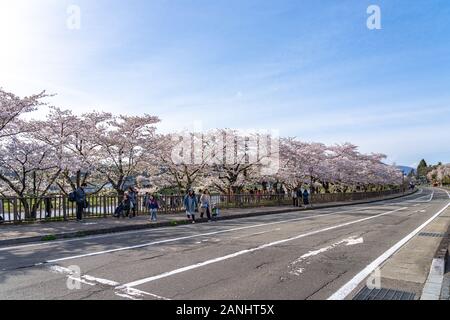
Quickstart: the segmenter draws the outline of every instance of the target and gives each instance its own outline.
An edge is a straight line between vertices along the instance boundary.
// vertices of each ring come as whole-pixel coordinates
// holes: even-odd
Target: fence
[[[76,204],[69,201],[66,196],[52,196],[43,198],[0,198],[0,215],[2,222],[9,223],[15,223],[31,221],[64,221],[76,219]],[[292,205],[292,200],[289,194],[275,194],[266,193],[262,194],[250,194],[216,195],[211,195],[211,205],[222,209],[233,208],[242,208],[272,206],[279,206]],[[117,196],[97,196],[92,195],[87,197],[90,207],[84,210],[83,218],[105,218],[113,215],[120,202]],[[351,201],[368,199],[382,197],[400,193],[400,190],[390,190],[380,192],[354,193],[313,194],[310,198],[311,203],[315,204],[333,202]],[[160,208],[160,213],[169,214],[184,212],[184,196],[178,195],[173,196],[160,196],[158,200]],[[137,215],[148,214],[148,209],[145,205],[145,196],[138,196],[135,211]]]

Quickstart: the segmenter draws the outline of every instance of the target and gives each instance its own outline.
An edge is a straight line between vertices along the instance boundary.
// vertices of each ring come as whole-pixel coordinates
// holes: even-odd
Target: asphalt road
[[[324,209],[306,212],[297,212],[159,229],[138,231],[53,242],[0,248],[0,299],[214,299],[327,299],[337,292],[376,259],[448,205],[450,196],[444,191],[437,189],[424,189],[411,196],[377,203]]]

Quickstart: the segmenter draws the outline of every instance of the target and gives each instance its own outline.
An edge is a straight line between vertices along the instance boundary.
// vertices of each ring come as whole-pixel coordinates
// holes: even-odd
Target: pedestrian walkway
[[[449,208],[422,230],[397,252],[390,258],[386,262],[376,273],[372,274],[372,278],[379,277],[379,282],[383,289],[392,290],[414,295],[416,300],[439,300],[441,289],[442,279],[436,280],[430,278],[430,267],[435,259],[437,251],[445,237],[448,236],[448,231],[450,227],[450,208]],[[449,275],[449,287],[450,285],[450,273]]]
[[[167,227],[190,223],[184,213],[176,214],[158,214],[158,222],[151,222],[148,215],[139,216],[132,219],[126,218],[98,218],[87,219],[82,222],[71,221],[63,222],[41,222],[30,224],[8,225],[10,224],[0,225],[0,246],[42,241],[50,241],[60,239],[70,238],[109,233],[160,227]],[[301,211],[331,207],[361,204],[397,198],[400,195],[360,201],[342,202],[337,202],[321,204],[317,204],[313,207],[301,208],[289,206],[225,209],[220,212],[219,220],[232,219],[264,215]],[[199,223],[207,221],[205,220],[198,220]],[[200,217],[197,214],[196,220]]]

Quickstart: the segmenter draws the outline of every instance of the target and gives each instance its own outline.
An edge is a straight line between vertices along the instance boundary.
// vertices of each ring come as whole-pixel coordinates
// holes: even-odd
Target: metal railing
[[[20,199],[15,197],[0,198],[0,216],[3,223],[13,223],[43,221],[66,221],[76,219],[76,203],[69,201],[67,196],[49,196],[44,198],[39,198],[29,197]],[[260,193],[262,194],[253,194],[211,195],[211,208],[216,207],[222,209],[280,206],[293,205],[293,200],[289,194]],[[115,212],[120,203],[118,196],[108,196],[88,195],[87,200],[89,203],[89,207],[84,209],[83,218],[104,218],[112,216]],[[314,194],[309,197],[309,202],[312,204],[361,200],[382,197],[401,193],[401,190],[389,190],[380,192],[339,193],[321,194]],[[165,214],[171,214],[184,212],[184,195],[162,195],[158,197],[159,212]],[[137,197],[135,209],[130,211],[138,215],[149,214],[149,210],[145,204],[145,196],[141,195]],[[300,198],[298,204],[302,206],[303,202]]]

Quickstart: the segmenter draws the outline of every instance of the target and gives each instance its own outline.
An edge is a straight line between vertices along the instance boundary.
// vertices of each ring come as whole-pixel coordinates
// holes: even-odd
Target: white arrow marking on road
[[[290,264],[289,267],[294,268],[296,269],[293,270],[289,272],[289,273],[297,276],[304,272],[304,268],[296,268],[296,267],[296,266],[304,261],[309,258],[328,251],[333,249],[339,246],[344,244],[347,246],[351,246],[364,243],[364,239],[361,237],[358,238],[354,237],[350,237],[348,238],[340,241],[326,247],[317,250],[311,251],[303,255],[299,258]]]

